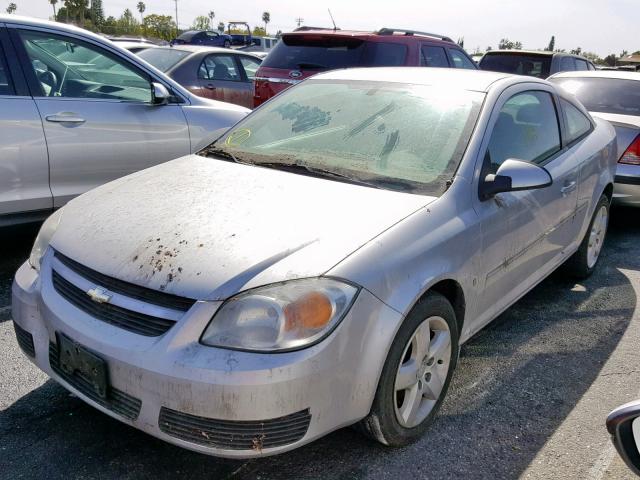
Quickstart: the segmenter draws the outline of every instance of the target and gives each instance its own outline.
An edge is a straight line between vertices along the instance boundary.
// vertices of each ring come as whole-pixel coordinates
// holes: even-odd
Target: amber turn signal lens
[[[286,320],[285,330],[289,331],[301,328],[316,329],[323,327],[330,321],[333,313],[333,307],[329,298],[325,295],[319,292],[312,292],[304,295],[284,308],[284,312]]]

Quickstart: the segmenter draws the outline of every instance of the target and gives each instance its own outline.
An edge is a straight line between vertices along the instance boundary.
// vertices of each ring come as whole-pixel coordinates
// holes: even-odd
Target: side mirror
[[[537,189],[548,187],[553,183],[552,178],[548,171],[542,167],[525,161],[513,159],[508,159],[501,164],[496,173],[487,175],[482,181],[480,187],[480,197],[482,201],[487,200],[499,193],[506,192]]]
[[[636,475],[640,475],[640,401],[636,401],[624,405],[616,409],[609,414],[606,422],[607,428],[611,436],[613,442],[619,454],[628,466]]]
[[[152,91],[152,103],[155,105],[163,105],[168,103],[171,95],[165,86],[156,82],[151,83]]]

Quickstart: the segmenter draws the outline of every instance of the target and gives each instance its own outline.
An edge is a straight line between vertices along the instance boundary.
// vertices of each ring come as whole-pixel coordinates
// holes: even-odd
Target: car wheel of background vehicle
[[[605,238],[608,224],[610,203],[607,196],[603,195],[599,200],[587,231],[584,238],[581,243],[579,248],[566,262],[564,268],[568,275],[578,278],[586,278],[592,274],[598,262]]]
[[[224,48],[230,48],[231,44],[229,40],[225,40],[224,43]]]
[[[457,322],[453,308],[444,296],[435,292],[430,292],[414,307],[401,326],[391,347],[384,365],[370,414],[357,425],[358,429],[366,435],[388,446],[403,446],[418,440],[424,433],[433,419],[447,391],[457,360],[459,351]]]

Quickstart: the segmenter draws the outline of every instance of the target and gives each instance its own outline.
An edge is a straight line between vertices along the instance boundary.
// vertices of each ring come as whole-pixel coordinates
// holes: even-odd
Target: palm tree
[[[265,26],[265,36],[267,33],[267,25],[270,21],[270,13],[265,11],[262,15],[262,21],[264,22]]]
[[[11,2],[6,9],[6,11],[8,14],[12,14],[17,10],[17,6],[15,3]]]
[[[57,2],[58,4],[58,0],[49,0],[49,3],[52,5],[54,14],[54,20],[57,20],[56,7]]]
[[[215,13],[212,9],[212,11],[209,11],[207,17],[208,15],[209,21],[209,28],[212,29],[213,27],[213,21],[215,17]]]
[[[145,23],[144,22],[143,13],[145,12],[146,8],[146,6],[144,2],[140,1],[137,4],[137,10],[139,11],[141,18],[141,24]]]

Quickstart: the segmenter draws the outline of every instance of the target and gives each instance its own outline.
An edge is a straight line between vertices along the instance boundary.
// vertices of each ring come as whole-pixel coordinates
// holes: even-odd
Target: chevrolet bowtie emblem
[[[99,303],[108,303],[111,299],[112,296],[109,291],[99,287],[94,288],[89,290],[87,294],[94,302]]]

